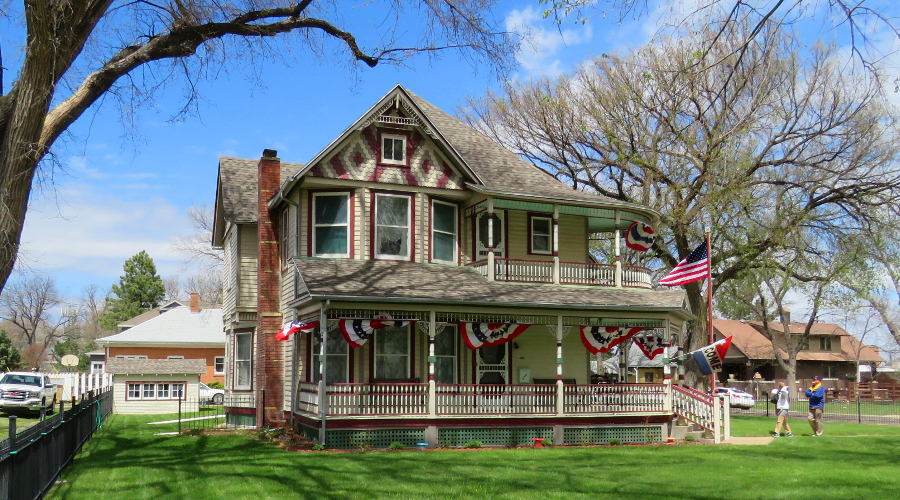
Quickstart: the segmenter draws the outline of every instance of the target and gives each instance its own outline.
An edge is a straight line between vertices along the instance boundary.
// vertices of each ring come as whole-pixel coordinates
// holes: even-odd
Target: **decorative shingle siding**
[[[381,128],[371,125],[362,131],[350,135],[345,144],[310,170],[308,176],[414,186],[435,187],[445,189],[463,189],[464,185],[463,177],[440,152],[431,139],[414,129],[408,132],[409,167],[378,165],[379,137],[379,130],[385,133],[398,132],[390,128]]]

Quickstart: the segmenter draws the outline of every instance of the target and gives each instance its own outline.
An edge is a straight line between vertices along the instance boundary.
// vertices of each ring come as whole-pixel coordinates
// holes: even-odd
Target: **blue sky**
[[[123,260],[143,249],[151,253],[164,277],[191,271],[172,246],[174,240],[191,232],[186,210],[190,205],[209,205],[213,202],[218,158],[222,154],[256,159],[264,148],[277,149],[283,161],[306,162],[397,82],[452,114],[469,97],[476,97],[503,84],[497,76],[450,51],[436,60],[412,59],[404,67],[380,66],[372,69],[352,65],[335,44],[324,52],[338,59],[319,59],[303,54],[290,67],[276,61],[260,61],[255,68],[233,68],[201,83],[196,112],[177,122],[168,120],[183,103],[184,87],[179,82],[168,87],[124,122],[117,104],[109,99],[91,108],[53,148],[60,167],[53,172],[53,186],[38,189],[32,199],[23,238],[21,265],[53,275],[63,293],[75,299],[89,283],[107,288],[119,277]],[[583,25],[568,22],[560,31],[551,21],[542,20],[538,0],[501,1],[493,13],[501,25],[524,36],[514,72],[504,77],[521,80],[561,74],[604,52],[622,52],[645,43],[657,30],[659,19],[674,7],[685,9],[684,3],[670,0],[651,1],[644,12],[620,22],[613,16],[591,15]],[[11,86],[22,36],[21,21],[14,18],[0,21],[0,39],[7,68],[3,86]],[[345,21],[364,43],[382,27],[366,18],[371,8],[350,9]],[[812,2],[812,19],[803,29],[808,42],[819,36],[834,37],[823,14],[814,14],[825,2]],[[900,9],[888,1],[875,2],[897,17]]]

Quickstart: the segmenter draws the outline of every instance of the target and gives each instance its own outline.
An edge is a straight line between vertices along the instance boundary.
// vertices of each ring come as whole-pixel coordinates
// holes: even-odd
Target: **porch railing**
[[[615,265],[595,263],[560,262],[560,282],[566,284],[594,285],[603,286],[615,286]]]
[[[436,406],[438,415],[510,415],[523,414],[535,415],[555,413],[556,384],[511,385],[439,384],[436,387]]]
[[[416,383],[344,383],[328,385],[326,389],[329,415],[345,416],[390,415],[420,415],[428,413],[428,384]]]
[[[563,391],[563,409],[565,414],[605,413],[657,413],[665,411],[666,393],[665,386],[658,384],[595,384],[593,385],[565,385]]]
[[[301,383],[298,385],[297,410],[303,413],[307,413],[315,415],[319,413],[319,401],[318,384],[312,383]]]
[[[553,261],[499,258],[495,260],[495,280],[500,281],[523,282],[549,283],[553,283]]]
[[[687,387],[679,386],[673,386],[673,397],[672,404],[674,413],[703,428],[712,431],[716,428],[715,401],[717,398],[713,396]]]
[[[536,260],[501,258],[496,258],[494,264],[494,281],[541,283],[554,283],[554,260]],[[576,262],[564,261],[559,263],[558,275],[560,284],[567,284],[614,287],[616,282],[616,266],[611,264],[604,264],[588,262]],[[623,287],[652,288],[652,272],[647,268],[639,266],[623,265],[621,282]],[[468,265],[477,270],[483,277],[487,278],[489,274],[488,263],[484,260],[479,260]]]
[[[623,265],[622,268],[622,286],[627,287],[648,288],[652,288],[651,275],[651,271],[647,268],[641,266]]]

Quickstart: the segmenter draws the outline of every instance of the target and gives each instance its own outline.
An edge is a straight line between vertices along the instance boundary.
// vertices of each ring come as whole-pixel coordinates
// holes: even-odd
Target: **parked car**
[[[212,388],[201,382],[199,384],[199,398],[202,404],[214,404],[219,405],[224,403],[224,390],[220,389]]]
[[[0,411],[9,412],[18,410],[39,413],[42,407],[52,412],[56,402],[56,387],[45,374],[33,372],[10,372],[3,375],[0,379]]]
[[[729,399],[729,403],[730,407],[737,407],[745,409],[751,409],[755,404],[755,399],[751,394],[737,389],[726,387],[719,387],[714,390],[717,395],[727,395]]]

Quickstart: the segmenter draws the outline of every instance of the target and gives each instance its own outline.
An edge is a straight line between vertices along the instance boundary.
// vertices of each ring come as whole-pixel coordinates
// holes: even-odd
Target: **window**
[[[159,400],[184,399],[184,383],[158,382],[160,383],[127,383],[127,399],[132,400]]]
[[[551,217],[533,216],[530,219],[530,253],[537,254],[551,254],[552,230],[552,221]]]
[[[452,325],[446,325],[439,331],[435,337],[435,379],[437,383],[445,383],[450,384],[457,383],[457,375],[456,371],[457,365],[457,329]]]
[[[282,267],[286,266],[291,256],[290,245],[290,218],[291,212],[289,205],[283,212],[282,210],[281,219],[280,241],[281,259]]]
[[[313,198],[313,252],[315,256],[330,257],[349,257],[349,193],[314,193]]]
[[[432,260],[452,263],[456,263],[457,259],[457,209],[456,205],[435,200],[432,202],[432,233],[431,244]]]
[[[103,373],[104,371],[104,362],[100,361],[93,361],[95,362],[91,362],[91,372],[92,374],[99,373]]]
[[[172,399],[184,399],[184,384],[172,384]]]
[[[382,134],[382,147],[381,162],[386,164],[395,165],[406,165],[405,151],[406,147],[406,137],[399,135]]]
[[[215,356],[214,359],[214,374],[219,375],[224,374],[225,368],[225,356]]]
[[[409,378],[409,366],[410,336],[408,327],[386,327],[378,330],[374,336],[375,346],[375,378],[383,380],[401,380]]]
[[[167,356],[167,359],[184,359],[184,356],[182,355],[171,355]]]
[[[341,383],[345,383],[349,381],[349,346],[338,329],[334,328],[327,331],[326,354],[326,384]],[[313,345],[314,353],[312,379],[315,382],[320,381],[321,345],[320,337],[316,334]]]
[[[477,224],[477,242],[478,258],[485,258],[488,254],[489,243],[488,234],[488,223],[489,215],[485,212],[478,215]],[[492,227],[494,251],[496,257],[504,258],[505,254],[503,236],[504,212],[495,210]]]
[[[143,383],[142,386],[142,394],[141,399],[155,399],[155,394],[156,384],[152,383]]]
[[[128,394],[128,399],[140,399],[141,393],[140,388],[140,384],[136,383],[127,383],[128,390],[127,388]]]
[[[147,359],[149,358],[145,355],[116,355],[115,357],[118,359]]]
[[[402,260],[410,258],[410,197],[405,195],[375,194],[375,221],[374,240],[375,258]]]
[[[235,371],[236,377],[234,384],[234,389],[251,389],[251,373],[253,347],[252,347],[252,332],[235,333],[236,340],[235,351]]]
[[[171,384],[167,383],[158,383],[157,386],[157,399],[168,399],[170,396],[170,388]]]
[[[832,347],[832,341],[831,337],[825,336],[819,338],[819,344],[820,350],[825,351],[831,351]]]

